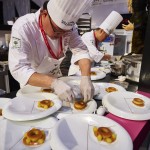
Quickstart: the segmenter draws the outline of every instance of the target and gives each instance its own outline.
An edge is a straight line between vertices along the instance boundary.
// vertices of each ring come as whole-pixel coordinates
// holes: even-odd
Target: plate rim
[[[99,86],[100,86],[104,84],[107,84],[114,85],[122,89],[123,91],[121,92],[126,92],[126,89],[123,87],[119,85],[113,83],[105,82],[101,82],[97,83],[94,83]],[[108,93],[107,93],[104,95],[98,94],[93,97],[99,99],[97,100],[102,100],[102,99],[106,94],[110,94]],[[117,90],[116,92],[118,92]]]
[[[127,119],[137,121],[142,121],[149,120],[150,118],[150,111],[149,114],[148,112],[149,116],[148,118],[146,114],[144,118],[143,114],[139,115],[141,114],[135,114],[129,113],[122,111],[121,111],[117,108],[109,104],[107,98],[114,93],[110,93],[106,95],[105,95],[102,100],[102,103],[105,108],[111,113],[116,116],[120,117],[124,119]],[[136,93],[128,91],[124,92],[123,93],[130,93],[138,95],[142,95],[141,96],[149,99],[149,98],[143,95]],[[117,93],[121,93],[123,92],[114,92],[115,94]],[[141,117],[136,117],[139,116]]]
[[[101,76],[96,76],[98,75],[94,76],[90,76],[92,81],[98,80],[102,79],[106,77],[106,73],[104,73],[104,72],[100,70],[98,71],[99,70],[95,71],[96,73],[100,75],[101,73]],[[81,76],[81,72],[79,70],[75,75],[75,76],[80,77]]]
[[[0,109],[2,109],[2,112],[4,107],[7,103],[10,103],[8,102],[12,99],[10,98],[0,97],[0,104]],[[0,117],[0,120],[3,120],[4,118],[3,113]],[[4,100],[6,102],[2,102],[1,100]],[[3,105],[3,106],[2,107],[2,105]]]
[[[57,102],[57,107],[53,108],[56,110],[54,112],[54,109],[52,113],[50,110],[45,110],[47,111],[40,112],[41,115],[37,115],[40,114],[38,113],[34,115],[30,116],[31,115],[16,114],[15,111],[13,115],[12,113],[13,112],[9,110],[9,106],[10,107],[12,103],[13,99],[15,99],[19,100],[19,98],[26,98],[25,96],[19,96],[21,97],[16,97],[12,99],[12,101],[8,102],[4,107],[2,112],[3,116],[4,117],[10,120],[17,121],[27,121],[39,119],[45,117],[46,117],[53,114],[54,113],[62,107],[62,101],[57,98],[52,99]],[[28,98],[30,97],[26,97]]]
[[[8,123],[5,125],[8,125],[10,123],[17,127],[21,127],[19,126],[23,127],[21,126],[28,127],[32,128],[30,127],[35,128],[42,128],[44,127],[40,127],[44,125],[44,122],[52,122],[54,126],[55,125],[56,125],[58,121],[57,119],[51,116],[51,117],[46,118],[41,121],[41,120],[36,121],[32,121],[28,123],[27,121],[28,124],[23,124],[22,122],[18,122],[12,121],[6,119],[2,120]],[[35,126],[34,124],[33,127],[31,122],[35,122]],[[48,145],[49,142],[49,138],[44,144],[47,142]],[[27,146],[25,147],[30,149],[30,147]],[[51,150],[51,146],[50,145],[50,150]],[[51,133],[51,128],[50,131]]]
[[[56,133],[54,132],[57,132],[57,128],[59,127],[59,124],[62,124],[60,123],[66,119],[71,118],[75,116],[79,118],[82,117],[93,117],[94,115],[94,118],[103,119],[101,118],[107,119],[114,123],[122,129],[126,135],[127,136],[129,137],[128,140],[131,145],[131,150],[133,149],[133,143],[131,137],[127,131],[126,132],[125,128],[120,125],[120,124],[113,120],[104,116],[99,116],[95,114],[75,114],[67,116],[59,121],[54,128],[53,127],[52,134],[51,133],[52,137],[50,141],[51,145],[52,148],[57,149],[58,149],[58,147],[56,148],[54,144],[54,141],[52,140],[56,140],[52,138],[55,137],[52,135]],[[61,145],[63,147],[62,150],[66,150],[66,147]]]
[[[95,111],[97,110],[97,104],[96,101],[93,98],[92,101],[94,106],[93,106],[94,107],[92,111],[88,112],[86,111],[85,112],[84,111],[82,112],[82,111],[79,111],[79,112],[73,112],[71,111],[71,112],[69,111],[69,113],[63,113],[63,112],[59,113],[56,112],[56,118],[61,119],[69,115],[72,115],[72,114],[86,114],[87,112],[88,114],[92,114]],[[61,117],[62,115],[63,117]],[[71,106],[72,107],[72,106]],[[73,108],[72,109],[73,109]],[[95,109],[95,110],[94,109]]]

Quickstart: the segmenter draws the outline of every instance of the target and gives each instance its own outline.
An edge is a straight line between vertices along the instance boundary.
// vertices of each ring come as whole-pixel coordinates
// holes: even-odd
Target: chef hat
[[[118,12],[114,11],[112,11],[109,15],[102,23],[99,27],[100,28],[104,30],[107,34],[111,34],[113,31],[120,23],[123,19],[123,18]]]
[[[50,16],[57,26],[61,28],[61,29],[68,30],[72,29],[73,26],[82,14],[91,4],[93,0],[49,0],[47,7],[48,12]]]

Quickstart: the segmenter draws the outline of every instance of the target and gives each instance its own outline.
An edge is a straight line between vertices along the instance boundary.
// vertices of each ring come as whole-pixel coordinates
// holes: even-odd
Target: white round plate
[[[90,69],[93,71],[102,71],[107,74],[111,72],[111,68],[109,67],[94,67]]]
[[[42,120],[25,122],[20,124],[17,122],[10,121],[6,119],[1,121],[0,124],[0,149],[3,150],[20,150],[27,149],[25,150],[30,149],[43,150],[51,150],[50,141],[49,143],[50,137],[50,133],[52,129],[56,124],[58,120],[52,117],[50,117]],[[35,147],[31,147],[33,148],[24,145],[22,141],[24,134],[29,130],[33,128],[37,128],[45,131],[46,137],[46,139],[44,143]]]
[[[46,94],[36,94],[34,95],[30,94],[26,94],[23,96],[19,96],[13,99],[9,102],[7,103],[3,109],[3,116],[8,119],[12,120],[19,121],[33,120],[45,117],[54,113],[59,109],[60,109],[62,105],[62,101],[57,98],[51,97],[51,94],[50,94],[44,93]],[[55,105],[50,108],[45,110],[37,107],[38,103],[38,101],[43,100],[45,99],[49,99],[53,101]]]
[[[12,99],[6,98],[0,98],[0,109],[2,109],[3,111],[4,106]],[[0,120],[4,119],[3,118],[3,116],[0,116]]]
[[[21,96],[25,94],[29,94],[38,93],[42,93],[40,94],[45,93],[43,94],[47,93],[49,94],[56,95],[54,93],[42,92],[42,88],[40,87],[33,86],[29,85],[27,85],[17,91],[16,96]]]
[[[125,92],[126,91],[123,87],[116,84],[110,83],[94,83],[99,87],[99,91],[97,95],[93,97],[95,98],[93,99],[102,100],[103,97],[107,94],[108,94],[108,91],[107,93],[106,88],[111,87],[113,87],[117,89],[117,90],[121,92]]]
[[[96,111],[97,107],[97,104],[95,100],[92,100],[87,103],[87,107],[85,109],[81,110],[79,110],[75,109],[73,103],[70,104],[71,107],[63,107],[56,112],[55,115],[58,119],[62,119],[62,118],[67,116],[71,114],[91,114]]]
[[[17,93],[16,92],[16,96],[20,96],[24,94],[34,93],[38,93],[41,92],[41,87],[31,86],[32,85],[27,85],[23,87],[24,88],[19,89]]]
[[[96,72],[96,75],[91,75],[91,80],[97,80],[105,78],[106,74],[107,73],[103,73],[105,72],[98,70],[100,71],[95,70],[91,70],[93,69],[90,70]],[[81,76],[81,72],[80,71],[76,73],[77,76]]]
[[[120,125],[114,121],[106,117],[96,115],[92,114],[75,114],[66,117],[59,121],[53,129],[52,128],[50,143],[53,150],[60,150],[58,149],[65,150],[101,150],[99,149],[106,150],[132,150],[133,148],[132,140],[126,130]],[[117,137],[116,141],[110,144],[108,144],[104,142],[99,142],[95,136],[93,132],[93,128],[94,126],[101,127],[107,127],[111,129],[112,131],[116,133]]]
[[[102,103],[104,107],[105,106],[109,112],[113,114],[122,118],[128,119],[131,120],[149,120],[150,118],[150,100],[149,98],[139,94],[131,92],[114,92],[109,94],[108,94],[102,99]],[[144,102],[144,107],[139,107],[133,104],[132,101],[135,98],[139,98],[143,100]]]

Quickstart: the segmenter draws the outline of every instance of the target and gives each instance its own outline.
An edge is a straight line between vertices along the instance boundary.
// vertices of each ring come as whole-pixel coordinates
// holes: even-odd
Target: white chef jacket
[[[87,32],[82,35],[82,37],[81,37],[85,45],[87,46],[91,60],[95,60],[93,61],[98,62],[103,58],[104,54],[100,52],[97,48],[95,39],[93,29],[91,32]],[[68,75],[72,75],[76,73],[78,70],[79,72],[79,66],[75,65],[73,61],[73,59],[71,59],[71,65],[69,69]]]
[[[49,74],[53,70],[54,70],[59,67],[60,63],[58,65],[58,61],[62,62],[62,58],[58,60],[53,58],[52,57],[48,50],[43,38],[39,25],[38,21],[39,21],[40,10],[39,9],[36,13],[28,14],[19,18],[15,23],[12,28],[11,41],[10,40],[9,51],[9,68],[12,75],[20,84],[22,86],[26,85],[31,75],[35,72]],[[73,31],[65,34],[62,38],[62,44],[64,57],[68,48],[72,51],[73,55],[72,60],[73,63],[81,59],[86,58],[90,59],[87,48],[82,41],[75,27],[74,26]],[[60,46],[59,42],[60,43],[59,39],[52,40],[52,39],[47,36],[48,41],[54,53],[56,54],[61,46]],[[51,69],[48,72],[47,69]],[[47,62],[48,59],[49,65]],[[45,65],[43,65],[44,63],[45,61]],[[46,68],[45,70],[42,68]]]
[[[84,43],[87,47],[88,48],[91,59],[98,63],[103,57],[105,55],[99,51],[96,45],[96,43],[93,30],[91,32],[87,32],[82,35],[82,37],[81,37]]]

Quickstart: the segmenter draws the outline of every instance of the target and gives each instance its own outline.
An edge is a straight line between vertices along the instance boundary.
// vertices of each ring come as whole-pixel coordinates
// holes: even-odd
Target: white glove
[[[91,81],[91,80],[90,76],[82,76],[81,79],[80,87],[82,95],[84,96],[84,102],[85,102],[92,99],[94,94],[94,87]]]
[[[64,82],[58,79],[54,79],[54,80],[51,85],[51,86],[54,90],[54,92],[58,95],[61,100],[68,101],[70,102],[74,100],[75,98],[74,94],[70,86]]]

